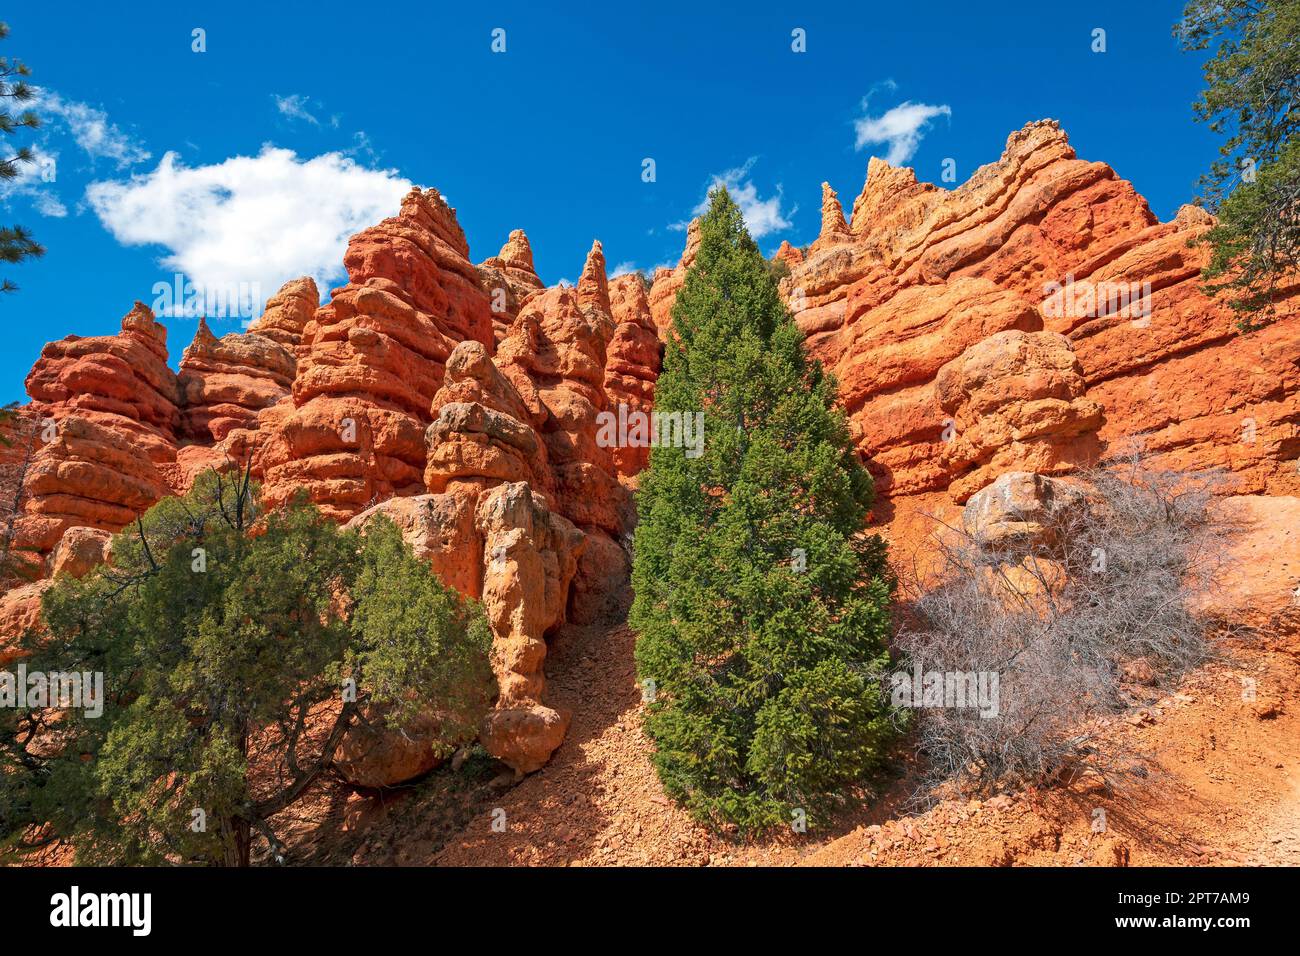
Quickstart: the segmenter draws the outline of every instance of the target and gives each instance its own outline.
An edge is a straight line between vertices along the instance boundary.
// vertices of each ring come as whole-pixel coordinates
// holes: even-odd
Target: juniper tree
[[[632,627],[638,632],[636,656],[640,681],[650,690],[645,726],[656,747],[654,762],[667,791],[703,820],[758,830],[805,817],[814,822],[855,793],[879,758],[890,727],[877,676],[889,661],[885,649],[893,584],[881,539],[860,533],[873,496],[872,482],[853,449],[832,378],[804,354],[801,334],[780,298],[770,270],[745,228],[741,213],[724,188],[718,188],[702,221],[698,253],[672,311],[672,333],[655,393],[659,412],[704,412],[704,452],[676,447],[655,447],[641,480],[634,547]]]
[[[113,562],[81,579],[58,579],[42,600],[44,632],[29,636],[27,671],[103,673],[102,716],[77,710],[0,710],[0,829],[15,856],[52,837],[74,847],[79,861],[116,864],[199,863],[247,866],[254,840],[265,840],[277,857],[284,850],[270,823],[328,771],[348,729],[378,712],[395,729],[432,710],[438,717],[438,748],[472,739],[491,698],[490,633],[481,609],[441,584],[428,564],[415,558],[392,523],[380,518],[361,535],[344,530],[305,503],[259,516],[250,481],[212,474],[183,499],[165,499],[113,541]]]
[[[1248,330],[1264,325],[1285,293],[1283,287],[1295,280],[1300,261],[1300,81],[1300,5],[1293,0],[1190,0],[1174,31],[1187,51],[1213,51],[1204,68],[1206,88],[1194,105],[1196,116],[1223,138],[1219,158],[1202,181],[1205,205],[1218,216],[1218,224],[1202,237],[1212,252],[1205,274],[1211,294],[1227,293],[1241,329]]]

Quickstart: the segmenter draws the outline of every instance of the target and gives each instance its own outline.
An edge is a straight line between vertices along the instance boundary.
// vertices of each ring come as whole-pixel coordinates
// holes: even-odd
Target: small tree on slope
[[[733,200],[720,187],[703,219],[699,252],[672,311],[675,339],[669,343],[656,393],[657,413],[704,413],[705,437],[702,454],[676,447],[655,447],[638,496],[631,624],[639,635],[636,653],[639,679],[655,691],[646,714],[646,730],[657,746],[654,762],[668,792],[702,819],[752,830],[818,818],[853,795],[880,754],[891,725],[877,681],[889,658],[885,649],[892,584],[881,539],[859,533],[873,496],[871,480],[853,452],[843,415],[834,408],[835,382],[802,352],[802,338]]]
[[[247,473],[239,480],[209,472],[185,498],[165,498],[113,541],[113,562],[79,579],[59,577],[41,601],[45,630],[28,636],[28,672],[100,672],[102,711],[0,708],[0,839],[0,862],[16,859],[54,837],[75,849],[77,862],[120,865],[182,863],[247,866],[254,839],[264,839],[276,857],[284,851],[271,823],[329,771],[348,729],[385,711],[387,725],[400,731],[428,711],[437,715],[438,732],[428,745],[444,751],[472,738],[492,696],[489,627],[480,607],[441,584],[428,563],[415,557],[392,522],[380,518],[359,538],[300,502],[261,517]]]

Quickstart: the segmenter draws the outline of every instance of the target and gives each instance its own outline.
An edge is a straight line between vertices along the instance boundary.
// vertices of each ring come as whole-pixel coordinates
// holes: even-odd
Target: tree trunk
[[[250,824],[238,817],[231,817],[222,821],[222,832],[224,851],[220,865],[228,867],[248,867],[250,863],[250,855],[252,838]]]

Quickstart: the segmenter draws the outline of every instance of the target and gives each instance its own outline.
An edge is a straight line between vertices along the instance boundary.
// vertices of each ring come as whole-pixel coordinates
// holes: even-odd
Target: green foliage
[[[491,637],[480,608],[441,585],[429,566],[413,556],[390,521],[375,522],[363,537],[342,529],[305,503],[259,516],[250,482],[210,473],[184,498],[165,499],[113,541],[113,565],[78,579],[61,579],[45,594],[42,606],[47,635],[27,637],[29,670],[103,672],[105,693],[102,717],[80,711],[6,711],[0,717],[0,768],[7,785],[0,800],[0,832],[9,831],[14,852],[21,852],[34,824],[74,845],[79,861],[121,864],[196,863],[246,865],[254,833],[281,851],[268,820],[298,799],[330,764],[346,731],[376,704],[398,729],[429,708],[438,711],[443,745],[468,739],[491,699],[492,681],[486,658]],[[356,681],[356,697],[345,692],[347,679]],[[195,810],[204,811],[204,826],[195,826]]]
[[[11,101],[19,106],[33,100],[34,92],[26,81],[31,70],[20,61],[0,56],[0,102]],[[44,255],[44,249],[23,226],[0,227],[0,261],[12,264]],[[24,108],[21,112],[0,106],[0,133],[11,136],[24,129],[33,129],[39,127],[39,119],[33,111]],[[19,175],[21,165],[34,163],[35,157],[30,147],[22,146],[12,156],[0,157],[0,181],[12,180]],[[0,282],[0,292],[16,291],[17,286],[6,279]],[[7,24],[0,22],[0,40],[7,38],[10,32]]]
[[[750,830],[788,824],[800,809],[814,822],[857,793],[881,753],[890,728],[877,677],[889,661],[885,649],[892,584],[880,538],[859,532],[872,499],[872,483],[852,448],[845,420],[835,407],[836,383],[803,353],[801,335],[781,301],[767,264],[746,231],[740,211],[724,189],[718,189],[703,220],[699,252],[673,309],[673,330],[656,393],[656,412],[704,412],[704,453],[691,458],[683,448],[657,447],[641,477],[633,575],[636,596],[629,620],[639,636],[636,654],[640,679],[654,681],[656,696],[648,708],[646,729],[657,745],[655,763],[667,790],[702,819]]]
[[[402,724],[416,719],[431,700],[437,702],[443,735],[450,744],[475,737],[478,720],[489,702],[493,678],[488,662],[492,636],[485,616],[476,605],[463,600],[432,573],[427,562],[416,558],[393,523],[380,515],[367,530],[354,592],[363,596],[353,613],[352,626],[360,639],[357,665],[366,678],[373,702],[390,707],[390,719]],[[420,695],[411,694],[411,688],[420,688]]]
[[[1300,6],[1292,0],[1190,0],[1174,32],[1188,51],[1213,51],[1203,70],[1207,87],[1193,107],[1199,119],[1224,138],[1218,159],[1203,180],[1205,205],[1219,216],[1219,223],[1202,238],[1211,248],[1211,260],[1204,273],[1211,293],[1227,292],[1243,332],[1267,322],[1280,298],[1279,282],[1293,277],[1300,262],[1300,146],[1295,137],[1300,124]]]

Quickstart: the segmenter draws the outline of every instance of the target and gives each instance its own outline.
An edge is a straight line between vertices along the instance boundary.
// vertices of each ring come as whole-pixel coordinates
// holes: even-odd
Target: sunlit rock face
[[[1236,494],[1295,495],[1300,489],[1300,367],[1300,327],[1294,287],[1287,287],[1272,325],[1242,336],[1225,301],[1206,296],[1200,275],[1209,251],[1194,241],[1214,224],[1207,212],[1185,205],[1172,221],[1159,223],[1141,196],[1106,164],[1079,159],[1056,121],[1040,121],[1011,134],[1001,157],[952,190],[917,181],[914,171],[872,158],[846,227],[835,190],[823,184],[821,234],[804,252],[786,243],[775,254],[790,272],[780,286],[811,351],[836,375],[857,444],[881,494],[875,521],[894,541],[914,547],[934,525],[921,512],[952,518],[960,504],[1010,470],[1056,474],[1141,447],[1156,466],[1175,470],[1222,469]],[[650,295],[653,318],[663,337],[686,268],[659,271]],[[683,259],[693,258],[693,238]]]
[[[15,539],[38,575],[83,574],[112,556],[106,540],[165,495],[182,493],[207,468],[249,467],[272,507],[303,493],[327,515],[361,528],[383,513],[446,583],[483,604],[492,623],[499,698],[481,733],[489,750],[520,771],[537,769],[563,740],[569,718],[546,701],[547,638],[564,622],[591,623],[619,614],[630,562],[625,544],[635,521],[632,493],[650,452],[627,425],[651,411],[674,302],[699,251],[699,222],[690,223],[681,260],[646,283],[637,274],[608,279],[603,247],[593,242],[575,287],[544,287],[524,231],[513,230],[498,253],[475,264],[455,212],[435,189],[413,189],[393,216],[351,238],[344,260],[348,281],[325,298],[310,277],[288,281],[247,330],[217,337],[203,321],[172,372],[165,328],[138,302],[113,336],[70,337],[47,345],[26,380],[31,403],[0,430],[21,440],[0,448],[0,468],[14,479]],[[1208,250],[1194,242],[1214,221],[1191,206],[1164,224],[1107,164],[1079,159],[1057,123],[1043,120],[1011,134],[1002,156],[951,191],[918,181],[913,171],[872,159],[850,215],[830,184],[822,184],[820,234],[804,249],[784,241],[775,254],[780,287],[812,354],[834,374],[855,441],[880,493],[871,519],[904,563],[925,549],[937,516],[953,526],[1001,480],[1029,500],[1084,466],[1143,446],[1157,465],[1177,470],[1221,469],[1238,508],[1269,516],[1271,500],[1300,495],[1300,327],[1294,287],[1287,287],[1272,324],[1241,336],[1225,303],[1205,296],[1200,278]],[[428,753],[385,736],[350,742],[346,761],[367,785],[387,785],[428,767]],[[14,587],[0,599],[0,651],[35,620],[45,581]],[[1023,532],[1021,508],[997,525],[1007,535]]]

